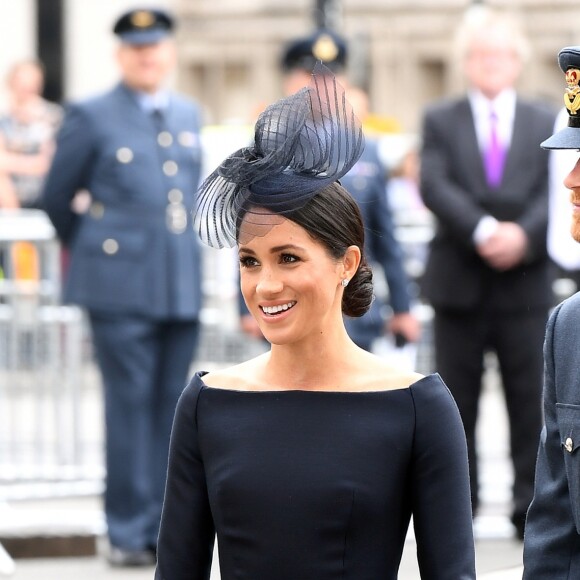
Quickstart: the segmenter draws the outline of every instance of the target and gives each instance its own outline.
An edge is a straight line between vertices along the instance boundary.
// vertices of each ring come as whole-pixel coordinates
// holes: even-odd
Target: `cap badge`
[[[324,34],[317,39],[312,48],[312,52],[315,58],[324,62],[331,61],[337,57],[339,50],[337,45],[330,35]]]
[[[580,79],[580,69],[574,68],[569,68],[565,74],[567,86],[564,96],[564,103],[570,115],[575,115],[580,108],[580,89],[579,85]]]
[[[144,10],[139,11],[131,15],[131,22],[135,27],[142,28],[146,28],[150,26],[155,22],[155,18],[152,12]]]

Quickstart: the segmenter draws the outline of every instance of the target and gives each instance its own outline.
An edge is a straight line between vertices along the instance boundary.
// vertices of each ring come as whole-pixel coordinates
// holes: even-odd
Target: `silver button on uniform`
[[[157,139],[158,143],[161,147],[167,147],[171,146],[173,142],[173,138],[171,134],[167,131],[163,131],[158,134],[158,135]]]
[[[193,133],[188,131],[184,131],[178,134],[178,140],[181,145],[185,147],[191,147],[195,144],[196,140],[196,135]]]
[[[171,160],[170,160],[163,162],[163,172],[168,176],[172,176],[176,175],[178,170],[178,166],[176,162]]]
[[[573,448],[573,442],[572,438],[568,437],[565,442],[565,449],[570,453],[572,452]]]
[[[117,150],[116,154],[117,160],[121,163],[125,164],[130,163],[133,159],[134,155],[131,149],[127,147],[122,147]]]
[[[182,191],[176,188],[172,188],[168,193],[168,199],[170,203],[174,203],[177,204],[182,202],[183,200],[183,195]]]
[[[95,219],[100,219],[103,217],[105,209],[103,204],[99,202],[93,202],[91,206],[90,207],[90,215]]]
[[[182,203],[169,203],[166,209],[166,221],[168,229],[175,234],[181,234],[187,229],[187,212]]]
[[[104,252],[109,255],[113,255],[117,253],[119,249],[119,245],[117,241],[115,239],[109,238],[103,242],[102,247]]]

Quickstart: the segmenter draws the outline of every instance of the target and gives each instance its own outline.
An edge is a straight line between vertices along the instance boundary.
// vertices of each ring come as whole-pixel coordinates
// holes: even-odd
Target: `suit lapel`
[[[525,151],[530,145],[530,140],[532,137],[529,130],[529,125],[526,119],[526,115],[521,102],[516,101],[516,105],[512,133],[511,141],[504,168],[502,179],[502,185],[506,183],[515,172],[522,167],[521,153]]]

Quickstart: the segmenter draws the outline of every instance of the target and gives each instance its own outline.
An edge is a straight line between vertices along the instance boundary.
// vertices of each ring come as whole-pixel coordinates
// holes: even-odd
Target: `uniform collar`
[[[163,88],[155,93],[146,93],[141,91],[137,91],[128,87],[125,85],[130,94],[133,95],[138,105],[144,112],[149,113],[156,111],[162,111],[168,108],[170,100],[170,95],[168,91]]]

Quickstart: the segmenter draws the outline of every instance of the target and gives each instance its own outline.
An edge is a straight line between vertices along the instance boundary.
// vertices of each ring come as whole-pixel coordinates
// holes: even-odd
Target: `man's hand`
[[[480,256],[493,268],[499,271],[506,271],[520,264],[524,258],[528,247],[528,241],[525,231],[517,224],[513,222],[499,222],[494,232],[487,238],[485,242],[478,244],[476,248]]]
[[[416,342],[420,339],[421,333],[421,326],[419,320],[414,315],[408,312],[393,314],[387,324],[387,328],[390,333],[394,335],[400,335],[405,338],[407,342]]]

